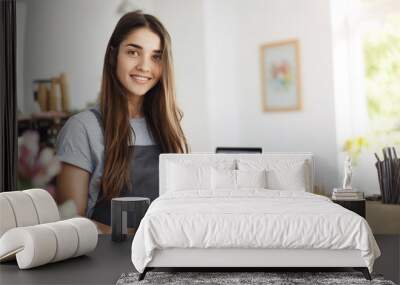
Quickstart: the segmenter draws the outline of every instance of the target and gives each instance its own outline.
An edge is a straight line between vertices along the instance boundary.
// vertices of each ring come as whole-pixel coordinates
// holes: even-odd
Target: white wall
[[[17,2],[25,3],[27,8],[24,62],[25,103],[23,107],[26,113],[32,112],[33,94],[32,80],[58,76],[62,71],[67,73],[69,83],[72,109],[80,109],[86,106],[87,102],[96,100],[99,93],[104,53],[111,33],[120,16],[116,13],[119,1],[79,0],[43,0],[37,1],[17,0]],[[148,9],[152,8],[152,0],[136,1],[138,6]]]
[[[199,0],[193,0],[189,1],[181,0],[156,0],[154,3],[154,13],[166,27],[171,37],[176,79],[177,95],[178,103],[184,114],[182,122],[182,126],[192,151],[197,152],[211,151],[209,146],[210,144],[209,120],[210,120],[207,103],[206,82],[206,51],[204,47],[204,29],[205,19],[203,16],[203,1]]]
[[[219,40],[218,46],[224,46],[218,51],[212,51],[213,56],[218,59],[220,64],[215,81],[220,89],[219,105],[214,105],[218,116],[232,117],[232,121],[214,122],[218,127],[216,136],[224,143],[230,143],[222,138],[239,136],[238,143],[243,146],[261,146],[266,152],[309,151],[315,153],[317,169],[316,183],[328,190],[337,185],[337,157],[334,100],[333,95],[330,16],[329,1],[315,1],[311,0],[293,1],[254,0],[250,2],[225,0],[214,5],[216,17],[222,17],[222,28],[218,23],[214,28],[214,38]],[[301,50],[301,73],[303,110],[298,112],[263,113],[261,107],[261,91],[259,57],[259,45],[292,38],[299,39]],[[238,98],[233,111],[236,116],[225,110],[223,102],[229,102],[229,98]],[[233,128],[239,130],[237,134],[231,133]],[[224,93],[224,87],[229,91]],[[227,77],[223,74],[226,69]]]
[[[238,39],[241,36],[238,28],[240,24],[237,14],[236,6],[229,1],[221,1],[205,0],[204,5],[205,33],[206,67],[206,93],[208,101],[208,106],[210,118],[209,124],[210,132],[210,145],[211,151],[215,151],[216,146],[241,146],[240,135],[241,131],[239,122],[240,118],[238,103],[240,80],[240,76],[238,62]]]

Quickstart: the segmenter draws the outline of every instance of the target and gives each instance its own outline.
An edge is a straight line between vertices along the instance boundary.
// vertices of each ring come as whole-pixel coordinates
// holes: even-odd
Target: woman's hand
[[[78,167],[70,164],[65,163],[61,163],[61,170],[57,178],[56,200],[58,204],[61,204],[68,200],[72,200],[76,206],[78,215],[85,217],[88,199],[88,193],[90,174],[89,172]],[[107,225],[94,220],[91,220],[96,224],[99,234],[111,234],[111,227]],[[128,235],[132,235],[135,233],[135,229],[131,228],[128,228]]]
[[[112,233],[112,229],[111,227],[107,225],[94,220],[91,220],[96,224],[99,234],[110,234]],[[128,228],[128,235],[134,235],[136,231],[134,228]]]
[[[94,220],[91,221],[94,222],[96,224],[97,228],[99,234],[111,234],[111,227],[107,225]]]

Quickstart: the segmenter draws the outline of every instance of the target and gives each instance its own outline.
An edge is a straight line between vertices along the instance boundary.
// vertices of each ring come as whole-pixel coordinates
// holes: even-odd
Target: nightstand
[[[332,199],[333,202],[338,204],[345,208],[354,212],[358,214],[364,218],[366,217],[366,203],[365,199],[359,200],[336,200]]]

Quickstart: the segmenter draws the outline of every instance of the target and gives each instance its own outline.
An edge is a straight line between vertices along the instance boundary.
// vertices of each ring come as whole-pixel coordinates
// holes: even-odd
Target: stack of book
[[[334,188],[333,191],[332,195],[332,199],[337,200],[360,200],[364,199],[364,193],[362,192],[357,191],[354,189],[350,189]]]

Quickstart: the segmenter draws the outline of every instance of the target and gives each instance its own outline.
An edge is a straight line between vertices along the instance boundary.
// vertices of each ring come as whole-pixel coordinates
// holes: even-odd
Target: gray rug
[[[220,284],[226,285],[237,284],[258,284],[279,285],[318,284],[338,285],[355,284],[363,284],[396,285],[392,281],[384,280],[381,275],[372,275],[373,281],[366,280],[361,272],[151,272],[147,273],[144,280],[138,281],[139,273],[134,273],[122,274],[116,284],[118,285],[149,284],[155,284],[159,285],[168,284],[176,285],[191,284],[211,284],[215,285]]]

